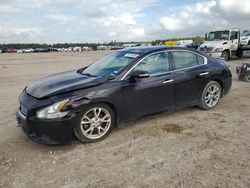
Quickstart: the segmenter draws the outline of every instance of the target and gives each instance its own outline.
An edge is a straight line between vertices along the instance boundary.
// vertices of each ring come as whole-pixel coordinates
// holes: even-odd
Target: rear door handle
[[[200,76],[204,76],[209,74],[209,72],[203,72],[198,75]]]
[[[167,79],[169,80],[166,80],[162,83],[164,84],[171,83],[175,80],[171,79]]]

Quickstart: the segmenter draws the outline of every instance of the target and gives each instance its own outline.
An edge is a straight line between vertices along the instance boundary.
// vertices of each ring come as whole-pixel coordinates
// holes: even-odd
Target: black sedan
[[[200,52],[193,49],[170,47],[135,47],[114,52],[104,57],[87,67],[77,70],[69,71],[48,76],[34,82],[25,88],[19,98],[20,104],[16,114],[18,123],[29,138],[37,142],[49,144],[70,144],[73,132],[81,142],[96,142],[106,137],[110,132],[112,128],[122,122],[133,120],[140,117],[166,111],[173,111],[177,109],[192,106],[198,106],[203,109],[208,110],[216,106],[220,98],[229,92],[232,82],[232,76],[227,64],[223,61],[215,59]]]

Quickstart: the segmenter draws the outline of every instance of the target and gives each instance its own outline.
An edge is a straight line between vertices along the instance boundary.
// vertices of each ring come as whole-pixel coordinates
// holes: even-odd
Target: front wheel
[[[206,85],[204,89],[201,97],[199,106],[200,108],[205,110],[209,110],[216,106],[218,103],[221,96],[221,87],[219,83],[215,81],[211,81]]]
[[[94,104],[83,111],[80,123],[74,128],[74,132],[76,137],[82,142],[87,143],[96,142],[101,140],[105,138],[110,132],[114,124],[115,118],[114,112],[113,111],[108,105],[104,104]]]
[[[230,59],[230,55],[229,51],[223,51],[221,57],[222,55],[222,58],[226,61],[228,61]]]

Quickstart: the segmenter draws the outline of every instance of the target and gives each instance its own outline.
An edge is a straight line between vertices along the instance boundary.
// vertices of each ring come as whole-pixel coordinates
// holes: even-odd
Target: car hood
[[[209,47],[213,47],[224,46],[222,45],[227,44],[227,41],[207,41],[200,46],[201,47],[205,47],[205,46]]]
[[[75,90],[91,87],[102,84],[102,83],[107,80],[105,78],[97,77],[91,77],[83,75],[77,73],[77,69],[73,71],[69,71],[51,75],[40,79],[28,85],[26,89],[27,93],[36,98],[43,98],[48,97],[59,94]]]
[[[244,36],[240,37],[240,40],[246,40],[250,38],[250,36]]]

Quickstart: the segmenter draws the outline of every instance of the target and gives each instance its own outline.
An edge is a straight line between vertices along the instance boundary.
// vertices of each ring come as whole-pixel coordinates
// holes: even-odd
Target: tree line
[[[199,36],[195,37],[178,38],[164,39],[160,39],[152,41],[145,41],[141,42],[135,41],[131,41],[127,42],[123,41],[113,41],[102,43],[61,43],[49,44],[45,43],[41,44],[37,43],[18,43],[4,44],[0,44],[0,48],[4,49],[8,48],[21,49],[34,48],[32,49],[39,48],[62,48],[77,47],[81,47],[86,46],[90,47],[94,50],[98,49],[97,48],[97,46],[103,45],[112,46],[121,46],[124,44],[128,43],[141,44],[148,43],[154,45],[162,44],[167,41],[174,40],[178,41],[179,40],[192,40],[196,43],[200,43],[204,41],[204,37],[200,37]]]

